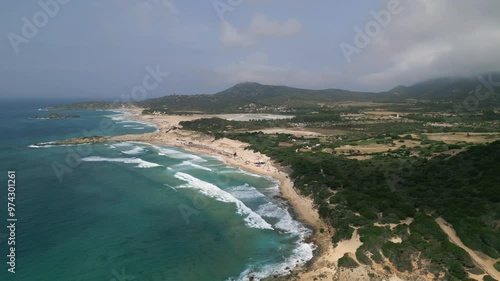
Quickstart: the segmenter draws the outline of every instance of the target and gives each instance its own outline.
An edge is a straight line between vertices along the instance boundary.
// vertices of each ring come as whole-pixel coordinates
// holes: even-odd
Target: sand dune
[[[441,228],[448,236],[451,242],[463,249],[470,255],[473,260],[475,264],[492,277],[500,281],[500,273],[494,268],[494,264],[500,260],[500,259],[496,260],[492,258],[487,256],[482,253],[474,251],[463,244],[460,238],[457,236],[455,231],[451,225],[441,218],[437,218],[436,221]]]

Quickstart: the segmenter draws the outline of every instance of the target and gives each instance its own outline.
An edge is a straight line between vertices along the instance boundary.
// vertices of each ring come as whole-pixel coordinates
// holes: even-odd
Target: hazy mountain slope
[[[410,86],[398,86],[388,91],[387,93],[400,94],[409,98],[439,100],[451,100],[464,99],[469,95],[474,93],[477,88],[481,86],[480,91],[484,93],[487,89],[477,77],[448,77],[444,78],[439,78],[423,81]],[[494,73],[492,81],[500,81],[500,73]],[[486,74],[481,76],[488,80],[488,75]],[[500,92],[500,87],[495,87],[497,92]]]
[[[166,108],[178,111],[188,111],[229,112],[241,110],[241,108],[252,104],[258,107],[269,106],[305,107],[310,106],[315,107],[322,103],[345,101],[388,101],[394,99],[394,95],[390,93],[380,93],[354,92],[346,90],[336,89],[316,90],[302,89],[284,86],[263,85],[258,83],[250,82],[240,83],[228,89],[212,95],[199,95],[191,96],[177,95],[148,100],[139,103],[139,105],[152,108]]]
[[[253,82],[240,83],[223,91],[214,94],[194,95],[171,95],[133,103],[142,107],[148,108],[152,111],[173,112],[189,112],[193,111],[212,112],[240,112],[249,107],[275,107],[285,106],[289,108],[308,107],[317,107],[321,105],[344,101],[383,102],[402,102],[409,99],[464,101],[469,95],[473,95],[478,86],[482,85],[477,77],[469,78],[456,78],[438,78],[425,81],[409,86],[399,86],[385,92],[357,92],[339,89],[333,89],[315,90],[295,88],[286,86],[264,85]],[[92,109],[97,107],[106,108],[117,104],[109,102],[97,103],[93,102],[61,107],[56,108],[88,108]],[[483,105],[492,106],[500,105],[500,98],[496,95],[488,95],[487,103],[483,101]],[[500,73],[493,75],[493,81],[500,81]],[[485,93],[487,87],[483,86],[480,92]],[[494,88],[500,94],[500,85]]]

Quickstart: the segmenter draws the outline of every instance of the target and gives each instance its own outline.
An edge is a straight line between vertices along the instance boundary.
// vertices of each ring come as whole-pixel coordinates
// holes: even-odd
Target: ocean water
[[[151,132],[157,129],[153,126],[124,119],[119,112],[101,111],[56,111],[56,113],[82,115],[77,119],[57,119],[45,120],[29,119],[34,115],[45,115],[53,112],[37,111],[47,104],[31,102],[3,102],[0,106],[0,172],[3,186],[0,193],[0,280],[53,281],[115,281],[134,280],[138,281],[197,280],[247,280],[246,276],[251,275],[259,278],[285,272],[296,265],[304,263],[312,257],[312,245],[302,242],[311,231],[296,220],[288,204],[279,198],[278,183],[272,179],[251,174],[225,164],[216,158],[197,154],[176,148],[139,143],[108,143],[91,145],[38,147],[34,144],[96,134],[111,135]],[[7,175],[8,170],[16,170],[16,274],[9,273],[7,262]]]

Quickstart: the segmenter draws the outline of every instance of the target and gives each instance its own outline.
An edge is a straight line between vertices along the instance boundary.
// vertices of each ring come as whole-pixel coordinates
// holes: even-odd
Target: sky
[[[0,12],[0,97],[52,98],[67,97],[107,100],[130,94],[139,99],[176,94],[209,94],[218,92],[240,82],[254,82],[314,89],[339,88],[360,91],[386,91],[398,85],[409,85],[427,79],[446,76],[469,76],[500,70],[500,0],[389,0],[385,1],[277,0],[94,0],[83,1],[71,0],[2,0]]]

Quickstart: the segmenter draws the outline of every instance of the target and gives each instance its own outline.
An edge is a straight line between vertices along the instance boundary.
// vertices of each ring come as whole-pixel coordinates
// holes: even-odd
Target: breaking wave
[[[129,164],[137,164],[136,168],[150,168],[164,166],[159,164],[146,161],[139,158],[107,158],[96,156],[92,156],[88,157],[82,158],[82,161],[89,162],[117,162]]]
[[[229,193],[225,191],[210,183],[201,180],[188,174],[180,172],[176,172],[175,177],[188,183],[187,185],[180,186],[176,188],[191,188],[196,190],[205,195],[215,199],[218,201],[229,203],[235,203],[237,208],[237,213],[244,217],[244,221],[245,221],[247,225],[253,228],[266,229],[273,229],[273,227],[268,223],[259,215],[253,211],[249,208],[242,202]]]

